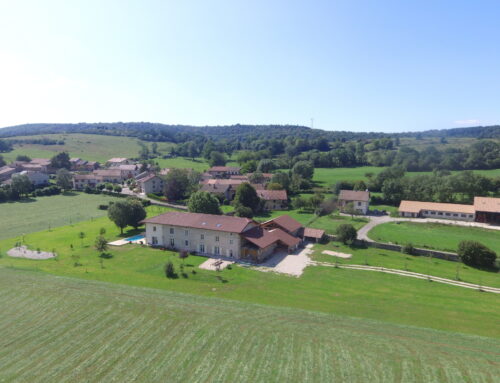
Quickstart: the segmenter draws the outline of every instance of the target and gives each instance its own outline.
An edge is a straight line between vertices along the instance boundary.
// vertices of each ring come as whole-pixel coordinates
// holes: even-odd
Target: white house
[[[164,182],[162,178],[154,174],[150,174],[150,175],[141,178],[137,180],[137,182],[141,190],[141,192],[146,194],[153,193],[161,193],[163,190],[164,186]]]
[[[341,211],[345,211],[348,204],[352,203],[353,207],[358,213],[366,215],[369,209],[369,203],[370,195],[369,191],[340,190],[339,197],[338,196],[339,207]]]

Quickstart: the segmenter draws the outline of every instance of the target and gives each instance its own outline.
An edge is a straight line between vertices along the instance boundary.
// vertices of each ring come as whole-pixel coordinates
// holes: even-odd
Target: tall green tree
[[[129,204],[125,201],[117,201],[109,206],[108,211],[108,216],[110,220],[114,222],[117,227],[120,228],[120,233],[123,234],[123,230],[129,223]]]
[[[72,188],[72,176],[70,172],[66,169],[62,168],[57,170],[56,177],[56,183],[61,189],[68,190]]]
[[[174,201],[179,200],[185,198],[193,186],[193,181],[190,177],[189,170],[185,169],[179,169],[175,168],[171,169],[164,179],[164,193],[169,201]]]
[[[144,207],[140,201],[134,198],[132,199],[127,199],[128,209],[128,217],[127,224],[135,228],[136,229],[140,226],[140,222],[146,218],[146,211]]]
[[[68,153],[66,152],[60,152],[51,158],[51,161],[50,166],[55,169],[62,169],[60,168],[70,169],[71,167],[70,158]]]
[[[295,174],[299,175],[303,178],[308,180],[312,179],[314,172],[314,168],[313,164],[309,161],[299,161],[297,162],[296,162],[292,169],[292,173]]]
[[[222,214],[220,207],[219,200],[212,194],[207,192],[201,191],[197,191],[199,192],[192,193],[189,199],[188,203],[188,207],[189,211],[195,213],[214,214],[218,215]]]
[[[254,187],[248,183],[241,183],[237,188],[234,200],[234,204],[243,206],[251,209],[254,213],[258,211],[260,207],[260,200]]]
[[[27,175],[23,174],[19,175],[14,175],[12,178],[11,187],[14,193],[18,194],[21,197],[25,196],[33,190],[33,185],[30,179],[29,179]]]
[[[216,166],[222,166],[226,165],[227,160],[226,156],[222,153],[217,151],[212,151],[210,154],[209,161],[208,159],[209,164],[211,167]]]

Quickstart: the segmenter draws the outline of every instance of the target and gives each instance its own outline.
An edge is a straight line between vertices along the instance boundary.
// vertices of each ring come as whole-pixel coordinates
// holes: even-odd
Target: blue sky
[[[0,0],[0,126],[38,122],[82,122],[147,121],[173,124],[218,125],[241,123],[265,124],[269,123],[310,125],[314,117],[314,127],[329,130],[376,131],[401,131],[435,129],[500,123],[500,3],[496,1],[259,1],[180,1],[110,1],[45,1]]]

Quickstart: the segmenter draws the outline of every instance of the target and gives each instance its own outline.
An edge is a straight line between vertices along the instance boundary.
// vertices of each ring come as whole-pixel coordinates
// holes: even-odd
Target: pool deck
[[[117,246],[121,246],[127,244],[146,244],[146,238],[142,238],[140,239],[139,239],[131,241],[126,239],[122,239],[107,243],[109,244],[107,245]]]

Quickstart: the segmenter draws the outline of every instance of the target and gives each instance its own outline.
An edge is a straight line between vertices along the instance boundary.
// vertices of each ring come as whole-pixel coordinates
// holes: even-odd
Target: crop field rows
[[[474,381],[493,382],[499,372],[500,350],[495,339],[457,334],[298,310],[283,309],[169,292],[78,280],[9,269],[0,269],[0,305],[3,309],[0,324],[2,335],[0,339],[0,381],[59,382],[88,381],[148,382],[153,381],[185,382],[208,381],[230,382],[239,381],[355,381],[386,382],[412,381],[441,382]]]

